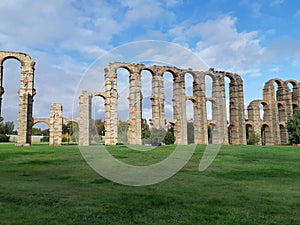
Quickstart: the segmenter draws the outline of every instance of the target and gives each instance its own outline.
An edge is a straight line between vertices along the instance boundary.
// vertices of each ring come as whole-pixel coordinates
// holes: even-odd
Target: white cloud
[[[271,1],[270,5],[271,7],[278,6],[282,5],[285,1],[286,0],[275,0]]]
[[[295,14],[296,19],[297,18],[300,18],[300,10],[297,10]]]

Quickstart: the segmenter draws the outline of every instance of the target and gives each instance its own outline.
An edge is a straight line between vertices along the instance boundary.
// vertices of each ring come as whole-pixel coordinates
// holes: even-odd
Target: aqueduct
[[[0,121],[2,121],[1,115],[2,101],[2,96],[4,92],[3,81],[3,65],[4,61],[11,58],[18,60],[21,64],[21,70],[20,87],[18,91],[19,99],[19,110],[18,117],[17,122],[18,120],[18,136],[17,145],[29,145],[31,142],[32,115],[33,98],[36,93],[34,86],[34,68],[35,62],[31,58],[31,57],[24,53],[14,52],[10,52],[0,51],[0,63],[1,67],[0,74]]]
[[[48,124],[50,132],[50,145],[61,145],[62,125],[67,122],[76,122],[79,126],[79,146],[90,146],[92,129],[91,118],[92,97],[99,96],[104,99],[105,117],[105,144],[114,145],[118,143],[118,100],[120,93],[118,93],[118,69],[123,68],[127,70],[129,75],[129,144],[142,144],[142,90],[141,73],[145,70],[151,74],[151,93],[152,112],[151,125],[155,128],[164,128],[168,121],[173,124],[176,144],[188,144],[187,132],[187,118],[186,105],[188,100],[193,103],[193,110],[194,144],[247,144],[247,135],[255,134],[259,136],[259,144],[269,145],[288,144],[287,122],[293,115],[300,105],[300,83],[294,80],[283,81],[276,78],[265,83],[262,100],[253,100],[247,108],[248,118],[245,120],[243,81],[238,74],[210,69],[206,71],[194,71],[190,69],[180,69],[175,67],[138,64],[133,64],[118,62],[108,64],[105,69],[105,92],[93,92],[83,91],[79,98],[79,105],[80,113],[79,118],[62,118],[62,105],[57,103],[51,105],[49,118],[32,118],[32,110],[33,98],[36,93],[34,87],[34,67],[35,63],[28,55],[21,53],[0,51],[1,66],[0,81],[0,121],[2,120],[1,113],[2,96],[4,92],[3,83],[3,63],[6,59],[13,58],[21,62],[21,75],[19,92],[18,137],[17,145],[29,145],[31,141],[31,129],[34,124],[41,122]],[[173,97],[173,120],[165,119],[165,105],[164,72],[172,73]],[[185,77],[189,73],[193,79],[192,95],[187,95],[185,91]],[[212,96],[207,96],[205,79],[207,75],[212,81]],[[226,107],[225,78],[229,78],[229,103]],[[207,102],[211,103],[212,118],[207,120]],[[212,127],[212,139],[209,143],[208,126]],[[277,90],[274,85],[277,84]]]
[[[80,130],[79,145],[89,145],[89,136],[91,112],[91,99],[95,96],[101,96],[105,102],[105,144],[110,145],[115,145],[118,141],[118,97],[117,70],[124,67],[129,73],[129,144],[142,144],[141,136],[142,108],[141,79],[141,72],[144,70],[150,71],[152,78],[152,94],[151,98],[152,106],[152,115],[151,122],[153,128],[161,128],[165,127],[164,97],[165,99],[163,74],[167,72],[171,73],[173,77],[173,95],[174,133],[176,140],[176,144],[187,144],[187,130],[186,107],[186,101],[190,99],[193,103],[194,115],[194,143],[199,144],[208,144],[208,127],[206,103],[208,101],[212,102],[212,121],[209,123],[214,125],[212,140],[213,144],[246,144],[244,108],[243,81],[239,75],[222,71],[216,71],[213,69],[206,71],[194,71],[190,69],[186,70],[174,67],[162,66],[147,66],[143,64],[132,64],[117,62],[109,64],[105,69],[105,93],[91,93],[84,91],[80,97],[80,125]],[[229,95],[230,133],[230,139],[228,136],[228,127],[225,92],[225,76],[230,79]],[[188,73],[193,76],[193,96],[187,96],[185,92],[185,75]],[[205,76],[210,76],[212,79],[212,97],[206,97]]]
[[[295,112],[299,107],[300,103],[300,85],[298,81],[292,80],[283,81],[280,79],[276,78],[270,80],[265,83],[263,90],[263,100],[253,100],[249,105],[247,109],[248,111],[248,118],[247,125],[249,128],[250,133],[258,135],[260,140],[259,144],[268,145],[285,145],[289,143],[287,127],[287,121],[292,118],[292,117]],[[274,85],[275,83],[277,86],[277,91]],[[293,85],[291,90],[289,84]]]

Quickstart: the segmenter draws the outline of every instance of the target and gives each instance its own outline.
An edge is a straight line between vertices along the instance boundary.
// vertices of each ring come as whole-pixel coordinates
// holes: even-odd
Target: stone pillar
[[[207,118],[206,103],[205,82],[205,73],[198,72],[194,72],[195,74],[195,78],[193,86],[193,91],[195,99],[194,104],[194,143],[197,144],[208,144],[208,133]]]
[[[246,135],[245,117],[245,110],[244,93],[243,85],[243,81],[240,77],[236,80],[238,80],[238,105],[240,114],[238,114],[239,119],[238,117],[239,135],[240,133],[239,140],[239,144],[245,145],[247,144]]]
[[[298,83],[296,82],[294,87],[293,88],[292,100],[294,104],[296,104],[298,107],[299,110],[300,106],[300,83]]]
[[[32,116],[33,97],[35,94],[35,89],[33,88],[34,84],[34,62],[32,61],[27,60],[22,62],[21,71],[20,89],[18,90],[19,100],[19,107],[18,120],[17,118],[18,124],[18,139],[17,144],[18,146],[22,146],[31,144],[31,132],[33,119]]]
[[[78,142],[79,146],[89,146],[90,144],[90,137],[91,109],[91,98],[88,92],[87,91],[83,91],[79,98],[80,117],[79,126],[79,140]]]
[[[260,138],[259,143],[257,144],[261,145],[262,144],[261,129],[261,125],[260,110],[259,106],[261,101],[259,100],[253,100],[249,105],[247,109],[248,113],[248,120],[252,122],[253,122],[253,130],[254,134],[259,136]]]
[[[152,94],[151,98],[152,104],[152,115],[151,124],[153,128],[163,128],[165,124],[164,107],[164,82],[163,75],[159,69],[156,69],[156,71],[153,71],[154,73],[152,77]]]
[[[244,105],[243,84],[243,82],[241,78],[240,78],[236,75],[233,76],[235,77],[231,80],[229,88],[229,105],[230,117],[231,137],[231,143],[229,144],[237,145],[242,144],[246,144],[246,135],[245,122]]]
[[[175,144],[179,144],[182,145],[187,144],[187,128],[186,107],[186,101],[185,90],[184,73],[182,72],[177,72],[177,73],[174,80],[173,87],[173,102],[174,118],[176,122],[176,124],[174,128],[174,134],[176,139]]]
[[[2,105],[2,95],[4,94],[3,81],[3,67],[4,66],[0,65],[0,123],[3,119],[3,117],[1,117],[2,113],[1,115]]]
[[[130,112],[129,121],[129,143],[132,144],[142,144],[142,133],[141,129],[142,111],[142,103],[141,82],[141,77],[139,72],[140,72],[138,67],[133,67],[130,75],[129,86],[130,91],[129,98],[129,108]]]
[[[281,144],[280,139],[280,135],[278,109],[277,100],[276,102],[277,96],[275,99],[275,93],[274,82],[272,81],[268,81],[270,82],[266,82],[263,91],[263,99],[268,105],[266,109],[264,110],[264,114],[265,122],[269,125],[268,136],[265,136],[270,140],[267,140],[268,145],[272,145],[276,144],[279,145]],[[278,88],[280,92],[281,87],[279,86]]]
[[[106,95],[105,102],[105,144],[108,145],[116,145],[118,141],[118,102],[117,81],[117,73],[116,71],[118,68],[112,64],[109,64],[105,69],[105,91]]]
[[[50,111],[49,130],[50,130],[49,145],[54,146],[60,146],[62,141],[62,127],[63,123],[62,112],[62,108],[61,104],[55,103],[54,102],[51,106]]]
[[[213,120],[215,124],[212,135],[212,143],[215,144],[228,144],[228,137],[227,118],[226,101],[225,92],[225,88],[224,79],[223,75],[221,75],[217,73],[214,74],[212,89],[212,96],[215,100],[212,105],[212,114]]]

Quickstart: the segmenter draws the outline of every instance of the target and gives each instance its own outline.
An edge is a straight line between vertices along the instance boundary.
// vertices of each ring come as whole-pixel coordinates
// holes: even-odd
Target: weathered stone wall
[[[62,105],[57,103],[52,103],[50,110],[49,131],[50,129],[49,144],[49,145],[54,146],[60,146],[62,141],[62,127],[63,123],[62,110]]]
[[[18,91],[19,99],[19,112],[17,122],[18,120],[18,138],[17,145],[23,146],[31,144],[31,138],[32,116],[32,112],[33,98],[36,93],[34,86],[34,67],[35,63],[26,53],[10,52],[0,51],[0,121],[2,120],[1,116],[2,96],[4,92],[3,81],[3,64],[6,59],[12,58],[18,60],[21,64],[21,72],[20,87]]]
[[[299,82],[292,80],[283,81],[277,77],[266,82],[263,89],[263,100],[254,100],[249,104],[248,109],[248,123],[251,129],[251,132],[254,132],[260,139],[259,144],[264,145],[285,145],[289,143],[288,140],[287,121],[292,118],[292,117],[295,112],[299,107],[300,101],[300,95]],[[290,83],[293,87],[292,92],[288,86]],[[261,118],[261,110],[263,110],[263,118]],[[277,89],[276,91],[274,84],[277,83]]]
[[[174,67],[162,66],[148,66],[141,64],[132,64],[115,62],[108,65],[105,69],[105,91],[106,95],[105,102],[105,124],[106,130],[105,143],[112,146],[118,142],[118,112],[117,69],[122,68],[128,69],[129,75],[129,102],[130,106],[129,119],[129,144],[141,144],[142,99],[141,90],[141,74],[142,70],[148,70],[152,75],[152,112],[151,125],[156,128],[161,128],[165,127],[164,109],[164,81],[163,76],[164,72],[170,72],[173,76],[173,93],[174,133],[176,140],[176,144],[187,144],[187,130],[186,107],[186,101],[191,100],[194,105],[194,142],[198,144],[208,144],[207,123],[208,125],[207,116],[206,101],[211,101],[213,104],[213,121],[209,121],[214,126],[212,138],[212,143],[217,144],[228,144],[228,139],[233,144],[246,144],[245,120],[244,109],[243,82],[239,75],[221,71],[215,71],[211,69],[208,71],[199,71],[185,70]],[[227,120],[225,90],[225,77],[230,78],[230,121]],[[185,74],[192,74],[194,79],[193,86],[193,96],[185,96]],[[205,75],[211,76],[213,80],[213,94],[212,98],[206,98],[205,91]],[[231,134],[229,139],[228,132],[227,122],[229,123]]]

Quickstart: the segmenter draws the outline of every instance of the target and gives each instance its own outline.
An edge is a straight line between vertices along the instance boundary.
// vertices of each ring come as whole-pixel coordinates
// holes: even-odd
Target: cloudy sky
[[[37,91],[34,103],[34,117],[48,117],[51,102],[63,103],[65,117],[71,117],[74,94],[79,83],[92,63],[104,54],[119,46],[137,41],[150,40],[164,41],[177,44],[191,51],[205,62],[207,66],[240,74],[244,80],[245,98],[245,104],[249,103],[253,99],[261,99],[263,83],[274,77],[279,77],[284,80],[289,79],[299,80],[300,62],[300,6],[297,1],[279,0],[241,0],[237,1],[227,0],[168,0],[164,1],[154,0],[56,0],[49,1],[31,0],[8,0],[0,2],[0,50],[24,52],[28,54],[36,61],[35,72],[35,87]],[[2,113],[6,121],[16,120],[18,105],[17,91],[19,83],[20,64],[14,60],[7,60],[4,64],[4,82],[5,94],[3,98]],[[99,71],[99,76],[103,76],[103,71]]]

